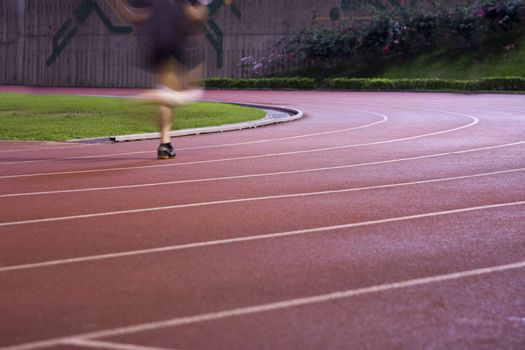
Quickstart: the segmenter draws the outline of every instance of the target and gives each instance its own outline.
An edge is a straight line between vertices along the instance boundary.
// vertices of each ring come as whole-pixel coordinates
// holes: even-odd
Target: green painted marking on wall
[[[54,64],[56,60],[75,36],[93,13],[96,14],[109,31],[110,33],[119,34],[128,34],[132,32],[132,27],[126,26],[115,26],[97,3],[96,0],[82,0],[73,12],[72,16],[67,20],[63,24],[53,37],[52,41],[53,45],[52,53],[47,60],[48,67]],[[224,35],[222,30],[212,18],[207,21],[207,27],[205,33],[207,39],[216,52],[217,68],[222,68],[223,62],[223,39]],[[225,0],[214,0],[208,7],[211,16],[217,13],[225,4]],[[235,17],[240,18],[242,14],[234,2],[231,2],[228,6]]]
[[[208,22],[208,27],[205,29],[206,33],[206,37],[213,48],[216,52],[216,56],[217,68],[222,68],[223,56],[223,33],[219,26],[211,19]],[[210,32],[210,28],[211,30],[213,32]]]
[[[223,64],[223,39],[224,35],[223,32],[216,22],[211,18],[207,22],[207,27],[205,31],[206,37],[209,42],[216,52],[216,58],[217,68],[222,68]],[[208,7],[210,17],[216,14],[221,7],[225,4],[225,0],[214,0]],[[240,18],[242,14],[234,2],[229,5],[230,10],[236,18]]]
[[[93,13],[96,14],[110,32],[116,34],[128,34],[132,32],[132,28],[128,26],[115,26],[97,3],[96,0],[82,0],[73,12],[72,17],[65,21],[61,27],[52,38],[53,46],[52,53],[47,60],[47,65],[48,67],[54,64],[56,60],[78,32],[81,26],[85,24],[88,19]]]
[[[242,17],[241,16],[241,12],[240,11],[235,4],[236,3],[232,3],[232,5],[230,5],[230,9],[234,15],[238,18]]]

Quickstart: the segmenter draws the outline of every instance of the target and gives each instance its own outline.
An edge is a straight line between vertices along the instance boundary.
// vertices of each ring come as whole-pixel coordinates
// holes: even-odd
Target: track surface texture
[[[173,139],[178,156],[172,161],[155,160],[157,141],[88,145],[84,144],[0,142],[0,349],[8,349],[392,349],[525,349],[525,98],[519,95],[474,95],[395,93],[209,91],[205,97],[210,100],[282,105],[303,109],[305,117],[299,121],[245,131]],[[117,94],[108,89],[98,93]]]

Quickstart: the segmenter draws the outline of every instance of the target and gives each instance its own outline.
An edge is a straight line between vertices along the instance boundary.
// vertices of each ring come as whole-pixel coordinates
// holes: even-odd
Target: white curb
[[[228,124],[217,126],[177,130],[170,133],[170,137],[178,137],[203,134],[227,132],[253,128],[297,120],[303,117],[304,113],[300,110],[294,108],[279,106],[270,106],[254,104],[238,103],[229,103],[235,105],[244,106],[262,109],[267,112],[266,116],[261,119],[253,121],[233,124]],[[161,137],[158,131],[153,133],[136,134],[104,137],[100,138],[76,139],[70,140],[67,142],[79,143],[102,142],[120,142],[144,140],[157,139]],[[215,101],[206,101],[209,102],[217,102]]]

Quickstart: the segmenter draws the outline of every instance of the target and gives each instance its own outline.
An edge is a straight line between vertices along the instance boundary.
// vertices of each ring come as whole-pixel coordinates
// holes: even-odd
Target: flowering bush
[[[514,25],[522,21],[522,12],[525,7],[525,0],[483,0],[475,3],[470,6],[457,7],[451,15],[443,10],[441,10],[441,17],[444,24],[442,26],[445,31],[456,33],[469,45],[475,44],[480,41],[498,35],[502,32],[506,33],[512,30]]]
[[[243,57],[238,65],[242,68],[244,74],[250,76],[257,76],[269,73],[282,61],[282,53],[272,51],[270,54],[260,59],[258,59],[252,56]]]
[[[380,52],[387,53],[400,50],[407,46],[407,36],[409,29],[405,24],[391,16],[383,14],[376,19],[374,21],[370,27],[364,29],[361,33],[361,49],[372,52]]]
[[[489,0],[484,3],[477,9],[476,14],[480,17],[488,19],[493,27],[502,29],[506,31],[512,29],[513,25],[518,23],[521,21],[520,16],[520,10],[524,4],[524,0],[509,0],[503,1],[499,0]]]
[[[349,27],[332,29],[330,28],[320,29],[316,28],[309,30],[305,30],[297,34],[291,36],[285,40],[279,43],[279,51],[286,53],[281,57],[286,57],[297,62],[302,62],[313,59],[335,59],[343,57],[349,57],[354,54],[357,43],[357,33]]]
[[[476,24],[476,17],[468,15],[472,11],[468,8],[456,8],[452,15],[448,17],[447,23],[449,24],[449,28],[445,27],[445,31],[446,30],[452,31],[456,33],[469,45],[474,44],[474,40],[477,27]]]
[[[251,56],[242,58],[240,64],[248,75],[259,75],[272,73],[277,67],[285,67],[290,62],[295,64],[316,63],[333,64],[357,55],[395,54],[399,55],[407,53],[411,50],[430,45],[434,46],[440,43],[461,42],[468,46],[472,46],[483,40],[511,31],[517,23],[521,23],[525,6],[525,0],[477,0],[469,6],[464,4],[455,8],[443,5],[436,0],[434,9],[430,12],[417,9],[413,10],[399,9],[395,11],[377,13],[371,24],[362,28],[357,28],[348,23],[332,28],[312,28],[289,36],[280,41],[268,56],[257,59]]]
[[[409,34],[412,38],[412,41],[417,39],[413,38],[418,35],[424,39],[424,43],[435,45],[435,37],[437,32],[440,25],[440,17],[436,14],[430,14],[418,12],[410,14],[406,12],[403,17],[405,25],[408,29]]]

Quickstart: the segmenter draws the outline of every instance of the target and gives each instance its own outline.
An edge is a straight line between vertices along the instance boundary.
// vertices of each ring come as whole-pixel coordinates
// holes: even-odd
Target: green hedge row
[[[324,81],[323,87],[334,89],[363,90],[382,90],[405,91],[433,91],[437,90],[458,91],[525,91],[525,78],[517,77],[495,77],[493,78],[482,78],[479,80],[455,80],[433,79],[391,79],[373,78],[369,79],[349,78],[339,78],[329,79]]]
[[[208,88],[235,89],[315,89],[319,88],[353,90],[410,91],[521,91],[525,91],[525,78],[519,77],[502,77],[482,78],[479,80],[456,80],[434,79],[395,79],[373,78],[337,78],[327,79],[317,83],[316,79],[295,77],[296,78],[262,78],[246,79],[212,78],[204,80],[204,86]]]
[[[208,88],[218,88],[241,89],[314,89],[318,87],[315,79],[308,78],[295,77],[291,78],[267,78],[245,79],[216,78],[212,78],[204,80],[204,86]]]

